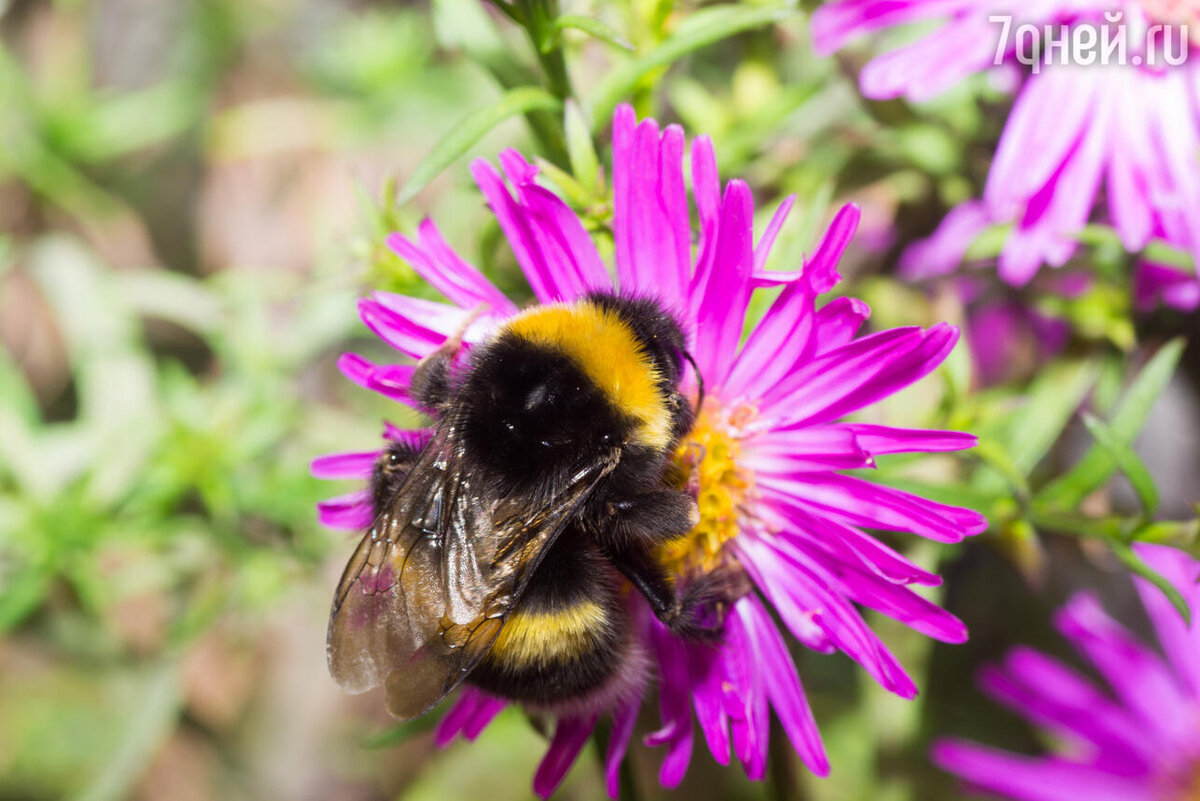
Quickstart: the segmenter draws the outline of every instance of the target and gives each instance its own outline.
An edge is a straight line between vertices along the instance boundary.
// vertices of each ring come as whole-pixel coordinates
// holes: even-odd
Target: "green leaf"
[[[1085,362],[1075,362],[1047,370],[1031,389],[1027,407],[1015,416],[1010,429],[1011,438],[1008,443],[1015,465],[1029,474],[1059,438],[1067,424],[1080,406],[1096,378],[1096,370],[1092,364]]]
[[[1008,454],[1006,474],[1014,470],[1025,476],[1029,475],[1059,438],[1094,382],[1096,374],[1095,366],[1082,360],[1053,365],[1046,369],[1031,385],[1024,404],[1004,419],[999,428],[982,434],[981,439],[989,440]],[[980,473],[974,484],[981,490],[998,493],[1005,491],[1004,479],[998,473]],[[998,456],[993,454],[992,463],[996,463]]]
[[[1147,364],[1132,384],[1110,421],[1108,426],[1117,442],[1130,445],[1145,424],[1152,406],[1168,385],[1186,346],[1186,341],[1179,337],[1161,348]],[[1039,493],[1037,500],[1039,504],[1064,508],[1074,508],[1089,494],[1104,484],[1118,467],[1117,461],[1110,452],[1101,445],[1092,447],[1070,471],[1049,484]]]
[[[1174,545],[1178,547],[1194,544],[1200,536],[1200,517],[1185,521],[1150,521],[1134,530],[1130,537],[1130,541],[1157,543]]]
[[[619,48],[630,51],[634,50],[633,45],[612,27],[602,21],[592,17],[577,15],[564,15],[557,18],[553,24],[553,28],[557,31],[561,31],[565,29],[575,29],[586,33],[593,37]],[[547,52],[553,47],[553,39],[542,49]]]
[[[1122,543],[1111,543],[1112,551],[1132,572],[1148,581],[1161,591],[1166,598],[1177,610],[1186,624],[1190,626],[1191,618],[1191,610],[1185,598],[1173,584],[1146,564],[1132,549],[1129,545]]]
[[[1029,496],[1030,489],[1024,472],[1013,460],[1007,449],[990,439],[981,438],[971,454],[996,471],[1014,490],[1025,498]]]
[[[576,180],[589,191],[595,191],[598,183],[599,167],[599,160],[595,150],[590,128],[578,104],[569,99],[565,105],[564,125],[570,164]]]
[[[522,87],[506,92],[496,103],[473,112],[457,124],[421,162],[406,181],[397,198],[397,205],[404,205],[440,173],[459,158],[496,126],[512,116],[537,110],[555,111],[561,108],[561,101],[541,89],[533,87]]]
[[[1109,453],[1131,484],[1147,516],[1152,516],[1157,509],[1159,498],[1153,477],[1143,462],[1128,444],[1121,441],[1103,421],[1093,415],[1084,413],[1083,422],[1100,446]]]
[[[795,5],[788,3],[761,7],[724,5],[693,14],[674,32],[656,48],[612,70],[596,88],[590,105],[591,109],[590,117],[594,126],[607,126],[618,102],[631,94],[642,80],[655,70],[669,66],[682,57],[704,47],[746,31],[782,20],[795,13]]]

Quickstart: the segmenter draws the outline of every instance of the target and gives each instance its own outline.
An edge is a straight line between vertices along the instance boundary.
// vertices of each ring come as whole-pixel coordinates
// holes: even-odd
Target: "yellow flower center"
[[[739,520],[747,495],[753,491],[753,475],[738,464],[741,447],[739,429],[755,417],[756,410],[749,406],[740,406],[727,415],[710,403],[706,403],[700,412],[691,432],[679,445],[673,460],[681,486],[696,494],[700,520],[688,534],[663,546],[658,553],[659,560],[675,576],[690,576],[714,571],[724,560],[724,545],[738,535]]]

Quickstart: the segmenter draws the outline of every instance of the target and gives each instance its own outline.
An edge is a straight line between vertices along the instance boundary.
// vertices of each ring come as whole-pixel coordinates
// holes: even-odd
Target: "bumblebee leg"
[[[451,388],[450,374],[453,361],[461,348],[465,332],[484,310],[484,305],[482,304],[469,313],[458,330],[444,341],[436,350],[426,355],[418,362],[410,382],[410,391],[414,399],[422,407],[429,410],[436,410],[448,402]]]
[[[440,349],[422,358],[413,373],[410,385],[410,391],[413,398],[423,410],[436,410],[448,402],[450,393],[450,370],[457,348],[452,352],[444,352]]]
[[[647,599],[656,616],[676,635],[688,640],[711,641],[719,640],[724,622],[723,599],[718,599],[714,593],[720,587],[702,579],[692,582],[682,594],[677,596],[664,570],[642,548],[629,548],[607,553],[610,560]]]
[[[610,539],[612,545],[619,548],[638,546],[645,549],[657,546],[688,533],[699,521],[699,512],[695,499],[685,491],[664,489],[609,503],[607,509],[609,520],[601,539]]]
[[[374,506],[374,511],[376,518],[395,496],[419,455],[419,451],[400,442],[389,442],[387,446],[373,467],[370,484]]]

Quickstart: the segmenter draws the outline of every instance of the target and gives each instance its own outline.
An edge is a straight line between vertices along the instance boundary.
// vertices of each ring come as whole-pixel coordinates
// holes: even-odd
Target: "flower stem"
[[[770,735],[768,746],[768,793],[772,801],[806,801],[809,797],[801,778],[797,773],[789,740],[778,719],[772,715]]]
[[[559,0],[515,0],[511,2],[491,1],[508,16],[525,29],[541,69],[546,90],[565,102],[573,95],[563,50],[561,32],[554,26],[559,14]],[[565,135],[561,119],[552,116],[553,124],[543,117],[536,119],[531,115],[529,119],[546,151],[545,156],[559,167],[567,168],[569,164]]]

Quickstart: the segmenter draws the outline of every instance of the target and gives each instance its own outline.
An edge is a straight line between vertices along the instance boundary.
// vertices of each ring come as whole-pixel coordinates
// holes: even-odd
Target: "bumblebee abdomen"
[[[620,678],[620,670],[633,646],[630,618],[620,594],[620,580],[614,570],[574,526],[562,534],[535,573],[517,610],[509,617],[484,661],[469,677],[470,682],[493,694],[535,707],[549,709],[581,705]]]
[[[630,637],[627,617],[588,600],[575,608],[551,614],[515,613],[505,624],[500,636],[488,656],[470,678],[471,682],[497,695],[538,708],[555,708],[581,701],[601,689],[617,675]]]

